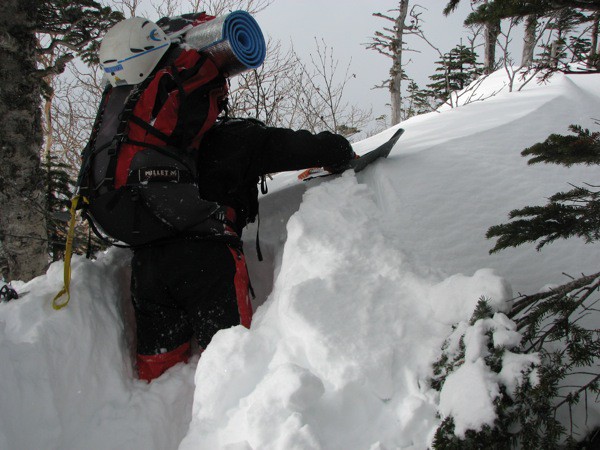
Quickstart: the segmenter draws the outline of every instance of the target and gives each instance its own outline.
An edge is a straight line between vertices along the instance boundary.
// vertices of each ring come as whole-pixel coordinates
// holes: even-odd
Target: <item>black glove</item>
[[[351,168],[350,162],[352,159],[356,159],[360,157],[356,153],[352,152],[352,158],[349,160],[342,163],[331,165],[324,167],[325,170],[333,174],[340,173],[341,173]]]

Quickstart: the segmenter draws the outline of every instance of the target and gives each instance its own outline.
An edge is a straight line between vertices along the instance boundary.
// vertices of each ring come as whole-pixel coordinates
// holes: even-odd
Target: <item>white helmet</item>
[[[156,24],[144,18],[132,17],[116,24],[107,31],[100,45],[99,54],[100,65],[106,77],[113,86],[137,84],[146,79],[168,49],[171,42],[160,27]]]

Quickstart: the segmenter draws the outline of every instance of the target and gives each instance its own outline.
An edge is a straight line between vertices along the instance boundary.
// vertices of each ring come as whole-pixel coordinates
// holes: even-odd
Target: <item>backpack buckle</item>
[[[106,154],[109,156],[115,156],[117,153],[118,139],[117,141],[118,134],[113,140],[109,147],[106,150]]]

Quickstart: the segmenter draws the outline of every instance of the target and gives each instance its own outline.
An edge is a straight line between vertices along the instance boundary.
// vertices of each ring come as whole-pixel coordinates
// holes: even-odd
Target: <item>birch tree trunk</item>
[[[390,70],[390,78],[389,89],[391,97],[391,125],[397,124],[401,121],[402,105],[402,96],[401,89],[403,74],[402,63],[403,41],[403,37],[405,26],[405,22],[408,12],[409,0],[401,0],[399,3],[399,14],[395,22],[394,28],[395,34],[395,39],[392,44],[391,51],[394,56],[392,67]]]
[[[38,5],[37,0],[1,0],[0,5],[0,199],[0,238],[8,263],[8,280],[28,280],[43,273],[48,263],[45,210],[44,179],[40,166],[39,154],[42,142],[40,107],[40,82],[36,75],[36,37],[34,32]]]

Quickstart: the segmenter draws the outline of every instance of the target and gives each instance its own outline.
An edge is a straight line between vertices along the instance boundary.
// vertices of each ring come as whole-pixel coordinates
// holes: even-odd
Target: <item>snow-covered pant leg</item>
[[[183,308],[179,307],[169,288],[169,273],[164,271],[165,245],[155,247],[147,247],[135,250],[132,260],[132,269],[131,290],[137,329],[137,353],[143,355],[155,355],[167,353],[190,341],[193,333],[191,325]],[[176,261],[170,263],[177,265]]]
[[[218,330],[241,324],[249,328],[252,314],[248,291],[248,275],[243,254],[222,242],[197,240],[183,240],[135,250],[132,262],[132,292],[137,328],[138,354],[146,356],[169,353],[189,342],[193,334],[204,349]]]

